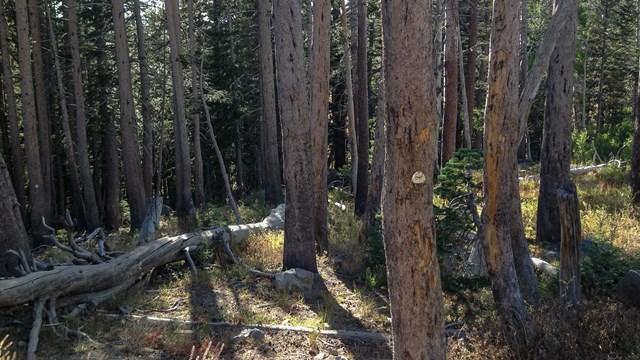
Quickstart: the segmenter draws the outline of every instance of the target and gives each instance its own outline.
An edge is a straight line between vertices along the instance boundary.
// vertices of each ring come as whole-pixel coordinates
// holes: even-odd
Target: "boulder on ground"
[[[325,287],[319,275],[309,271],[297,268],[286,270],[275,275],[275,286],[277,291],[285,292],[289,292],[293,291],[302,293],[306,301],[311,301],[321,298]]]

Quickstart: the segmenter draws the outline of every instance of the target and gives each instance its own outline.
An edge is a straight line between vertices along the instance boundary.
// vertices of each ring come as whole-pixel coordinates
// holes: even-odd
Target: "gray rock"
[[[616,293],[621,300],[626,303],[632,306],[640,307],[640,270],[630,270],[618,283],[616,286]]]
[[[266,224],[270,229],[284,229],[285,209],[285,204],[281,204],[271,211],[270,215],[265,218],[262,222]]]
[[[306,300],[309,301],[315,300],[321,298],[325,286],[318,274],[305,270],[296,268],[281,272],[275,274],[275,286],[277,291],[284,292],[301,292]]]
[[[256,341],[260,341],[264,340],[265,337],[264,332],[258,329],[252,328],[254,329],[245,329],[239,334],[234,337],[233,338],[234,341],[243,341],[249,339],[255,340]]]
[[[543,259],[549,262],[556,260],[560,260],[560,256],[558,252],[551,250],[549,251],[547,251],[544,256]]]

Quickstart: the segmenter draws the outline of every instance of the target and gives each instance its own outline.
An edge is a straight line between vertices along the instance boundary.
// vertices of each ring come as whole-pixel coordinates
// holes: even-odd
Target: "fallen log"
[[[226,235],[234,242],[246,241],[251,234],[267,230],[278,230],[284,227],[284,204],[275,209],[260,223],[238,226],[210,228],[172,237],[165,237],[138,247],[116,258],[101,263],[85,265],[55,266],[52,270],[32,272],[23,277],[0,280],[0,307],[12,306],[34,301],[41,298],[74,298],[83,299],[82,294],[95,294],[117,287],[119,291],[127,289],[122,284],[137,278],[157,267],[182,259],[184,255],[183,248],[194,249],[201,245],[209,246],[212,240]]]

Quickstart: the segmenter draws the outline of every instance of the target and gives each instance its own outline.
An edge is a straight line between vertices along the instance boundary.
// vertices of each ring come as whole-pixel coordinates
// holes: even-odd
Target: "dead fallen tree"
[[[80,294],[98,293],[104,290],[119,287],[123,284],[139,277],[157,267],[183,259],[183,249],[194,249],[200,246],[209,246],[213,240],[226,237],[233,243],[245,241],[249,235],[261,231],[282,229],[278,226],[284,223],[284,204],[273,210],[271,215],[259,223],[239,226],[221,227],[201,230],[177,236],[162,238],[136,248],[116,258],[98,263],[83,265],[56,266],[52,270],[32,272],[23,277],[0,280],[0,307],[13,306],[35,301],[41,298],[57,298],[62,303],[69,303],[65,298],[81,297]]]

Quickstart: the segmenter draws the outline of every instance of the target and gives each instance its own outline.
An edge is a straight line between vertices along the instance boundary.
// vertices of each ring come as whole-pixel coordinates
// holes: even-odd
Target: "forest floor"
[[[240,266],[220,264],[213,250],[197,254],[198,274],[193,276],[185,264],[175,263],[156,270],[145,284],[77,317],[61,317],[67,327],[85,332],[93,340],[69,339],[55,333],[51,326],[43,326],[38,353],[42,359],[216,359],[215,352],[223,359],[391,359],[391,342],[360,339],[341,339],[322,335],[321,330],[343,330],[387,334],[391,333],[390,312],[383,270],[380,266],[381,247],[370,246],[366,252],[358,243],[359,221],[354,217],[348,195],[339,191],[332,191],[332,201],[343,203],[347,207],[330,206],[330,243],[333,249],[328,256],[319,258],[319,270],[328,290],[320,300],[306,302],[301,295],[276,292],[270,279],[256,277]],[[583,236],[596,243],[597,255],[584,257],[582,265],[582,281],[585,298],[576,306],[568,307],[557,302],[557,280],[539,273],[541,303],[537,308],[529,307],[538,332],[523,340],[522,350],[515,354],[505,345],[487,278],[461,278],[450,261],[442,270],[446,323],[455,324],[462,332],[447,339],[447,356],[452,359],[499,359],[522,358],[553,359],[640,358],[640,310],[621,303],[614,296],[615,283],[628,269],[640,269],[640,225],[630,206],[630,198],[622,170],[607,168],[595,174],[584,175],[577,179],[582,213]],[[278,271],[280,266],[283,242],[283,232],[266,232],[252,237],[247,243],[233,251],[248,265],[264,271]],[[23,357],[31,323],[30,307],[24,306],[0,311],[0,341],[6,333],[13,344],[10,350]],[[521,184],[523,214],[528,238],[534,238],[537,182],[528,179]],[[232,215],[227,208],[211,207],[200,213],[202,226],[231,223]],[[268,208],[254,199],[248,199],[241,208],[247,221],[258,221],[268,214]],[[244,330],[252,328],[251,324],[269,325],[280,329],[259,328],[264,338],[233,339]],[[178,234],[175,218],[165,218],[161,226],[162,235]],[[132,235],[123,231],[110,235],[115,243],[133,244]],[[531,250],[534,256],[544,257],[550,247],[532,243]],[[306,331],[282,329],[302,326]],[[209,357],[203,357],[204,349],[209,349]],[[0,359],[4,360],[2,347],[0,343]]]

